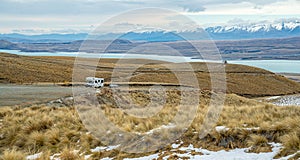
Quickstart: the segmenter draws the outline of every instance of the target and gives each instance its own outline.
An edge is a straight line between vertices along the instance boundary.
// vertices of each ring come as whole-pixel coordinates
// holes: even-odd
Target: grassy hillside
[[[27,155],[42,153],[40,159],[49,159],[49,157],[55,155],[56,158],[67,159],[84,159],[84,155],[90,155],[90,159],[98,159],[108,157],[118,159],[122,159],[126,157],[140,157],[158,152],[161,158],[176,153],[178,154],[186,152],[175,149],[168,145],[159,150],[149,153],[132,154],[121,152],[117,150],[110,150],[93,153],[91,149],[104,145],[87,131],[81,121],[76,111],[73,107],[51,107],[43,105],[35,105],[27,108],[16,107],[14,108],[0,108],[0,159],[23,159]],[[203,121],[203,116],[207,108],[206,100],[199,105],[199,110],[194,120],[186,132],[178,139],[181,147],[186,147],[192,144],[196,147],[204,148],[215,151],[225,149],[252,147],[249,151],[254,153],[271,151],[270,142],[282,143],[284,147],[278,154],[277,158],[295,153],[300,150],[299,141],[300,130],[299,126],[300,120],[300,107],[279,107],[261,103],[234,95],[228,95],[226,99],[225,106],[216,126],[224,126],[229,129],[222,131],[212,130],[204,139],[199,139],[200,127]],[[168,107],[161,111],[165,114],[154,116],[153,118],[145,119],[131,117],[121,110],[119,110],[107,103],[103,104],[103,110],[108,118],[117,125],[127,131],[133,131],[142,133],[153,129],[159,126],[163,123],[168,123],[176,107],[173,102],[167,102],[172,104],[173,109]],[[110,98],[108,94],[99,95],[99,101]],[[177,93],[172,93],[173,100],[176,101]],[[135,97],[142,97],[137,91]],[[203,93],[202,98],[206,99],[207,95]],[[159,136],[168,138],[168,135],[161,135]],[[294,156],[295,159],[299,158],[299,154]],[[166,112],[169,108],[172,112]],[[192,153],[201,155],[203,153]]]
[[[293,154],[294,159],[300,158],[298,151],[300,150],[300,108],[295,106],[283,107],[262,103],[236,95],[250,96],[276,95],[300,92],[300,85],[283,77],[262,69],[239,65],[226,64],[227,93],[224,107],[216,123],[205,137],[200,139],[201,128],[206,116],[211,95],[218,95],[209,91],[211,86],[210,78],[212,74],[219,75],[217,71],[209,72],[205,63],[190,63],[197,78],[201,89],[200,94],[200,103],[196,105],[196,114],[189,127],[176,126],[175,128],[170,128],[172,134],[186,129],[176,141],[180,147],[187,147],[191,144],[198,148],[204,148],[214,151],[238,148],[248,148],[250,153],[270,152],[272,149],[271,142],[283,144],[283,148],[277,153],[276,158]],[[177,155],[188,153],[170,146],[159,146],[162,144],[153,144],[149,145],[162,147],[161,149],[148,153],[133,154],[122,152],[116,149],[99,151],[92,151],[97,147],[105,147],[104,143],[93,136],[93,130],[87,130],[83,119],[80,119],[78,113],[73,105],[63,106],[51,103],[44,104],[30,105],[25,108],[19,106],[13,107],[0,107],[0,159],[24,159],[28,155],[40,153],[40,159],[47,159],[51,156],[62,159],[83,159],[88,155],[92,159],[109,158],[122,159],[128,157],[140,157],[157,153],[160,159],[167,156],[171,159],[178,159]],[[148,90],[142,90],[147,87],[133,86],[128,94],[123,95],[120,87],[116,95],[124,104],[120,109],[114,100],[111,89],[107,87],[103,88],[97,95],[99,106],[107,118],[122,130],[130,132],[137,132],[142,134],[155,133],[160,126],[170,124],[178,111],[181,94],[189,98],[198,90],[188,90],[187,94],[179,93],[175,85],[167,87],[165,102],[160,110],[157,105],[149,106],[151,98],[159,101],[162,96],[160,91],[154,91],[150,96]],[[72,78],[72,69],[75,58],[65,57],[29,57],[0,53],[0,81],[14,83],[61,82],[70,82]],[[178,79],[167,67],[176,68],[176,74],[183,76],[187,75],[184,65],[157,61],[146,61],[151,63],[138,68],[130,80],[134,84],[146,82],[151,84],[162,83],[178,84]],[[106,82],[111,80],[113,70],[116,65],[117,59],[105,59],[100,62],[97,68],[97,76],[106,78]],[[127,76],[129,66],[135,66],[146,60],[135,60],[122,64],[123,68],[114,76],[121,81]],[[93,118],[98,114],[82,102],[80,107],[76,106],[82,116]],[[127,113],[139,113],[141,109],[147,109],[147,114],[153,114],[151,118],[135,117]],[[157,139],[167,141],[170,136],[163,128]],[[184,107],[190,107],[195,105],[192,97],[185,102]],[[179,113],[184,120],[192,115]],[[215,126],[224,126],[225,130],[218,131]],[[133,100],[134,104],[128,102],[129,96]],[[189,154],[204,154],[193,151]],[[92,59],[84,59],[88,64]],[[109,135],[103,137],[114,137],[104,130]],[[83,77],[87,70],[82,70]],[[187,86],[190,78],[186,77]],[[210,117],[215,117],[211,113]]]
[[[45,82],[62,82],[71,80],[73,60],[59,60],[42,58],[21,56],[3,53],[0,53],[0,65],[1,69],[0,76],[0,80],[4,82],[17,83],[22,83]]]
[[[27,83],[48,82],[52,83],[63,82],[72,82],[72,73],[74,58],[66,57],[30,57],[14,55],[4,53],[0,53],[0,82],[19,83]],[[300,84],[299,84],[284,77],[262,69],[247,66],[228,64],[226,67],[227,93],[234,93],[240,95],[251,97],[256,96],[266,96],[291,94],[300,92]],[[151,61],[147,60],[147,64],[135,71],[134,75],[129,81],[134,82],[173,83],[171,84],[178,83],[178,80],[174,74],[166,67],[177,68],[176,74],[187,78],[183,81],[188,84],[189,78],[184,68],[182,68],[183,64],[168,63],[161,61]],[[211,81],[210,77],[214,74],[218,75],[218,72],[209,72],[205,63],[190,63],[199,82],[199,87],[208,91],[211,87]],[[108,83],[111,78],[113,70],[116,65],[117,59],[101,59],[97,68],[96,76],[104,77]],[[126,68],[129,66],[134,66],[144,62],[145,60],[131,60],[126,64],[122,64],[124,69],[122,69],[113,76],[121,81],[127,76],[128,71]],[[89,70],[85,68],[82,72],[82,81]],[[88,63],[93,60],[89,59],[85,59],[87,65]]]

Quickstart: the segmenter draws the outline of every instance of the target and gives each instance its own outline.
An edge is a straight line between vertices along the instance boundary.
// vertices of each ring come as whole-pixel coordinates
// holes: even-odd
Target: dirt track
[[[29,104],[47,101],[60,98],[66,96],[72,95],[72,87],[63,87],[52,85],[20,85],[4,84],[0,84],[0,106],[1,106],[24,105]]]

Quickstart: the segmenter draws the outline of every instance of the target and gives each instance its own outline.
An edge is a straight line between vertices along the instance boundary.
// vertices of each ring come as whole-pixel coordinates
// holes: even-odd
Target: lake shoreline
[[[192,57],[172,56],[147,55],[137,54],[131,54],[109,53],[104,53],[100,55],[93,53],[71,52],[22,52],[18,50],[6,50],[0,49],[0,52],[25,56],[37,56],[70,57],[90,58],[107,59],[145,59],[158,60],[176,63],[189,62],[210,62],[223,63],[223,59],[215,60],[206,60],[196,59]],[[276,73],[280,74],[284,73],[293,74],[300,74],[300,60],[289,60],[276,59],[272,60],[228,60],[227,63],[230,64],[237,64],[250,66],[264,69]]]

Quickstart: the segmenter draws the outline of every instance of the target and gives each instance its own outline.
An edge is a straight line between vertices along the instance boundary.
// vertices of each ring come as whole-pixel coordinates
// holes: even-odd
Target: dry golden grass
[[[74,62],[74,58],[70,57],[31,57],[21,56],[3,53],[0,53],[0,82],[21,83],[36,83],[40,82],[63,83],[68,86],[72,80],[72,75]],[[119,82],[129,76],[129,72],[128,67],[133,67],[141,64],[147,62],[148,64],[141,66],[135,71],[129,82],[166,83],[177,84],[179,81],[174,73],[183,78],[181,83],[189,85],[191,72],[187,69],[184,64],[167,63],[162,61],[140,60],[125,60],[120,64],[116,65],[119,59],[101,59],[97,67],[96,76],[105,78],[105,82],[109,82],[112,78],[117,78]],[[287,79],[283,77],[261,69],[247,66],[228,64],[225,68],[226,72],[227,88],[227,93],[232,93],[244,96],[252,97],[278,95],[292,94],[300,92],[300,84]],[[219,75],[218,70],[210,72],[206,64],[204,63],[190,63],[197,78],[199,83],[199,87],[204,90],[211,90],[211,81],[210,77],[213,75]],[[88,73],[93,73],[92,68],[94,67],[88,68],[89,64],[95,60],[92,59],[80,59],[84,62],[85,66],[78,70],[80,77],[77,78],[83,81],[86,76],[92,76]],[[122,69],[118,71],[113,71],[117,65]],[[173,74],[168,67],[176,69]],[[216,64],[215,68],[220,67]]]
[[[0,158],[2,160],[25,160],[25,156],[26,158],[25,154],[19,151],[17,151],[13,149],[14,150],[5,150],[3,154]]]
[[[248,141],[247,140],[247,144],[251,147],[249,151],[250,152],[258,153],[265,152],[271,152],[272,150],[272,149],[268,143],[268,140],[265,136],[259,135],[252,134],[254,135],[250,135],[250,137]]]
[[[201,102],[197,105],[198,111],[192,123],[188,129],[180,138],[184,143],[184,147],[192,143],[195,147],[201,147],[213,150],[227,149],[246,147],[251,147],[250,152],[266,152],[271,150],[269,142],[281,142],[285,147],[276,157],[280,157],[292,154],[300,150],[300,107],[279,107],[262,103],[235,95],[254,96],[288,94],[300,92],[300,85],[283,77],[274,74],[267,71],[251,67],[236,65],[226,65],[228,93],[236,93],[227,95],[223,110],[216,125],[231,128],[227,131],[219,132],[212,130],[202,140],[198,137],[208,109],[209,99],[213,93],[209,92],[211,86],[210,75],[205,64],[197,63],[191,63],[195,71],[201,90],[200,96]],[[112,157],[119,159],[126,157],[134,157],[146,155],[148,153],[138,154],[129,154],[114,150],[102,152],[90,153],[92,149],[103,144],[87,132],[73,107],[52,107],[41,105],[34,105],[27,108],[17,107],[13,108],[0,107],[0,152],[3,159],[23,159],[24,155],[28,155],[42,152],[40,159],[44,159],[58,152],[61,159],[82,159],[81,154],[91,155],[93,159]],[[108,119],[125,131],[144,133],[160,126],[169,124],[178,110],[181,93],[173,86],[167,91],[166,104],[155,106],[148,106],[152,97],[158,100],[162,97],[158,92],[151,96],[143,89],[137,90],[133,86],[129,95],[123,96],[121,90],[119,97],[122,101],[123,111],[118,108],[110,89],[104,88],[98,96],[101,107]],[[63,82],[67,84],[71,81],[72,69],[74,58],[62,57],[26,57],[0,53],[0,64],[1,68],[0,77],[2,81],[21,83],[48,82]],[[138,69],[129,81],[140,85],[144,82],[151,83],[160,83],[177,84],[178,80],[173,73],[160,64],[166,62],[154,62]],[[116,62],[113,58],[101,62],[97,70],[97,76],[110,80],[112,70]],[[135,117],[124,112],[124,110],[135,114],[140,114],[140,109],[146,108],[148,113],[139,118]],[[116,74],[114,78],[125,78],[127,71]],[[166,133],[161,133],[162,140],[166,140],[171,136]],[[182,77],[186,77],[186,83],[189,77],[183,72],[178,72]],[[170,145],[156,152],[169,151]],[[181,64],[166,64],[176,66],[180,69]],[[134,105],[127,100],[133,98]],[[154,115],[149,118],[142,118],[148,115]],[[260,129],[244,129],[258,127]],[[192,106],[190,103],[185,106]],[[174,128],[174,132],[179,131]]]
[[[271,150],[269,142],[278,142],[284,144],[284,149],[276,156],[279,157],[289,155],[297,152],[300,148],[300,142],[299,138],[300,132],[300,107],[279,107],[267,104],[261,103],[234,95],[227,95],[224,108],[216,125],[231,128],[227,131],[219,132],[212,130],[203,139],[199,139],[200,128],[207,110],[208,98],[210,97],[209,92],[200,94],[204,100],[200,102],[199,111],[189,128],[179,139],[184,142],[183,146],[187,146],[192,143],[195,147],[200,147],[215,150],[251,147],[250,152],[267,152]],[[86,155],[91,155],[92,159],[97,159],[107,157],[113,157],[120,159],[127,157],[137,157],[144,156],[151,153],[136,154],[132,154],[121,152],[115,150],[91,153],[91,149],[103,145],[90,134],[89,135],[82,124],[74,108],[72,107],[61,107],[59,108],[40,105],[27,108],[0,108],[0,120],[2,120],[2,125],[0,131],[0,153],[5,157],[23,156],[43,152],[41,160],[54,154],[59,153],[58,157],[62,159],[82,159],[81,154]],[[143,118],[133,117],[116,108],[113,102],[109,104],[107,102],[112,100],[108,88],[105,92],[106,97],[101,95],[98,102],[103,103],[102,108],[109,119],[121,128],[127,131],[143,133],[162,125],[168,124],[176,112],[174,105],[169,104],[176,104],[180,94],[174,91],[169,91],[173,101],[169,101],[166,106],[151,118]],[[138,104],[142,106],[146,106],[147,101],[142,100],[147,96],[143,96],[144,92],[136,91],[131,96],[136,99]],[[169,151],[171,146],[167,146],[156,152]],[[168,134],[159,136],[168,138]],[[244,129],[258,127],[260,129]],[[133,106],[126,109],[133,110]],[[78,152],[73,151],[78,150]]]
[[[146,118],[141,118],[139,119],[129,115],[117,108],[110,106],[105,103],[100,103],[106,115],[111,121],[128,131],[141,132],[146,132],[159,126],[163,125],[167,125],[173,118],[177,112],[177,106],[179,103],[179,96],[176,91],[169,91],[168,95],[172,94],[172,98],[167,97],[166,103],[160,111],[156,114],[158,108],[154,106],[147,107],[147,113],[145,113],[145,110],[141,110],[147,115],[141,115],[138,108],[142,108],[146,107],[149,103],[149,97],[142,91],[131,92],[130,97],[126,97],[122,96],[122,92],[119,96],[121,99],[126,100],[122,106],[126,107],[125,110],[133,114],[136,113],[137,116],[143,117],[145,116]],[[109,94],[109,90],[103,90],[99,97],[104,98],[109,101],[113,101],[113,97]],[[133,99],[133,103],[136,105],[129,105],[130,103],[126,101],[130,98]],[[148,117],[151,113],[156,113],[154,116]],[[158,98],[161,95],[157,95]],[[176,101],[170,101],[174,99]],[[116,106],[117,104],[113,105]]]
[[[0,135],[4,136],[0,140],[0,153],[9,148],[20,150],[24,153],[31,154],[50,151],[52,153],[58,153],[68,146],[76,148],[76,144],[81,138],[83,142],[86,141],[85,134],[86,131],[81,123],[77,114],[73,108],[61,108],[38,106],[34,106],[27,108],[17,108],[13,109],[9,108],[1,108],[0,115],[1,115],[0,119],[3,120],[2,128],[0,130]],[[98,143],[97,140],[93,139],[95,145],[99,145],[99,141]],[[94,147],[91,143],[92,147]]]
[[[0,53],[0,63],[1,69],[0,76],[3,81],[14,83],[23,83],[46,82],[51,82],[53,83],[58,82],[71,81],[72,67],[73,63],[71,61],[51,60],[44,59],[36,57],[31,57],[12,55],[8,54]]]
[[[65,148],[60,155],[61,160],[84,160],[84,157],[80,156],[78,153],[74,152],[74,149],[70,148]]]
[[[300,141],[299,134],[300,136],[299,125],[297,129],[296,127],[296,131],[292,131],[287,134],[282,136],[281,138],[280,136],[280,141],[282,142],[285,147],[282,151],[278,156],[279,158],[282,155],[287,155],[292,154],[300,150]]]

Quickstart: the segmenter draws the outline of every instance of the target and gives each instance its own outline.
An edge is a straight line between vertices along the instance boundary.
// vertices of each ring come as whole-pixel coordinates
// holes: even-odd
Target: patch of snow
[[[225,132],[229,130],[231,128],[229,128],[225,126],[219,126],[215,127],[215,129],[218,133],[223,132]],[[235,129],[239,129],[243,130],[252,131],[258,130],[261,128],[259,127],[255,127],[249,128],[251,127],[243,128],[236,127]],[[245,127],[248,125],[246,124],[242,125]]]
[[[287,22],[289,23],[284,23],[285,28],[292,30],[296,29],[295,28],[300,26],[300,25],[299,21],[298,23],[292,22]]]
[[[85,160],[89,159],[92,155],[85,155],[84,158]]]
[[[175,156],[175,155],[183,159],[184,158],[192,159],[211,160],[222,160],[226,159],[243,160],[272,160],[274,156],[276,156],[280,151],[283,148],[281,144],[277,143],[268,143],[272,146],[272,150],[271,152],[263,153],[252,153],[246,152],[251,148],[243,148],[235,149],[227,151],[223,150],[217,151],[212,151],[200,148],[196,148],[191,144],[187,147],[182,147],[177,150],[181,151],[180,153],[176,153],[176,152],[170,155],[168,155],[162,158],[163,160],[167,160],[171,155]],[[160,154],[158,153],[147,156],[136,158],[126,158],[126,160],[143,160],[154,159],[158,159]],[[290,156],[279,159],[282,160],[287,160],[285,159],[290,158],[295,155],[290,155]],[[193,151],[200,154],[199,155],[195,155],[191,153]],[[182,153],[182,152],[186,152],[187,153]]]
[[[170,123],[167,125],[163,125],[157,128],[151,129],[153,130],[150,130],[144,134],[152,134],[156,131],[163,129],[173,128],[176,127],[174,124]],[[138,133],[136,134],[141,134],[139,133]]]
[[[172,155],[176,155],[183,158],[184,157],[191,159],[212,160],[210,159],[219,160],[229,159],[242,160],[254,160],[252,159],[259,160],[272,160],[275,155],[279,152],[282,147],[282,145],[278,143],[270,143],[270,144],[273,148],[272,147],[272,152],[264,153],[249,153],[246,151],[250,149],[248,148],[235,149],[228,151],[222,150],[217,152],[211,151],[204,149],[198,148],[194,148],[192,144],[187,147],[182,147],[178,150],[182,151],[186,151],[188,153],[180,154],[175,153]],[[202,155],[193,155],[192,156],[191,151],[195,151],[196,152],[204,154]],[[167,160],[167,157],[162,158]]]
[[[220,132],[224,132],[229,130],[230,129],[224,126],[216,126],[215,129],[216,131],[220,133]]]
[[[107,157],[103,158],[100,160],[113,160],[113,158]]]
[[[104,150],[108,147],[106,147],[100,146],[102,147],[97,147],[93,149],[91,149],[91,152],[97,152],[106,151]]]
[[[188,147],[182,147],[178,150],[182,151],[186,151],[190,152],[191,151],[195,151],[195,149],[191,143]]]
[[[261,128],[259,127],[255,127],[251,128],[241,128],[248,131],[252,131],[255,130],[253,131],[258,130]]]
[[[109,151],[117,148],[121,145],[117,145],[113,146],[108,146],[106,150]]]
[[[109,146],[105,147],[103,146],[97,147],[93,149],[91,149],[91,152],[97,152],[106,151],[110,151],[119,147],[121,145],[117,145],[115,146]]]
[[[64,102],[60,99],[56,99],[58,100],[51,101],[50,103],[62,103]]]
[[[264,26],[254,25],[256,26],[252,26],[248,28],[248,31],[251,32],[257,32],[264,29]]]
[[[296,154],[300,153],[300,151],[297,152],[291,155],[289,155],[285,157],[279,158],[279,160],[288,160],[295,156]]]
[[[277,30],[282,30],[284,26],[282,24],[278,23],[279,24],[274,24],[273,27]]]
[[[26,159],[27,160],[34,160],[39,158],[42,154],[43,153],[35,153],[37,154],[27,156]]]
[[[175,144],[175,143],[171,145],[173,149],[177,149],[179,147],[183,144],[183,142],[182,140],[179,144]]]
[[[50,155],[50,160],[60,160],[60,158],[57,158],[61,155],[58,153],[56,154],[55,154],[51,156]]]
[[[154,154],[147,156],[136,158],[126,158],[123,160],[147,160],[158,159],[159,158],[159,154],[157,153],[158,154]]]
[[[267,100],[273,100],[278,99],[282,96],[272,96],[274,97],[269,97],[265,99]]]

